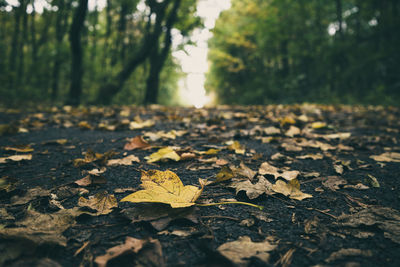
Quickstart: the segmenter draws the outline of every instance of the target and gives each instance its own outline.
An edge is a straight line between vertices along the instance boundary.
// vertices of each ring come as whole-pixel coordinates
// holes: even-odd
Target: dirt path
[[[0,118],[0,266],[106,266],[158,265],[173,266],[269,266],[337,266],[400,266],[400,110],[394,108],[300,105],[296,106],[226,107],[216,109],[152,108],[69,108],[24,112],[1,110]],[[168,204],[136,204],[119,200],[140,189],[141,172],[148,170],[170,170],[177,174],[184,184],[199,187],[199,177],[207,184],[196,203],[201,204],[240,201],[262,206],[262,210],[249,205],[231,204],[208,206],[194,205],[188,208],[172,209]]]

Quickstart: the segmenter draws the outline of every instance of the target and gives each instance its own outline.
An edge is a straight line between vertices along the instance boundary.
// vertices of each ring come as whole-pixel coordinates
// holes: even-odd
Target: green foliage
[[[48,4],[41,13],[31,8],[34,1],[20,0],[20,6],[11,6],[0,0],[0,105],[13,105],[42,103],[63,104],[67,98],[71,81],[71,54],[69,38],[69,32],[76,7],[74,1],[55,0],[47,2]],[[111,5],[99,10],[89,10],[86,17],[81,39],[83,50],[83,87],[82,104],[95,103],[100,87],[105,84],[113,84],[121,71],[140,48],[148,32],[148,27],[155,27],[148,20],[149,7],[145,6],[147,10],[137,9],[140,0],[119,0],[106,2]],[[112,104],[143,104],[146,87],[146,78],[149,72],[149,59],[138,66],[119,92],[113,99]],[[175,104],[177,83],[182,72],[169,55],[165,67],[161,70],[160,98],[163,104]],[[202,22],[196,14],[196,6],[197,0],[184,1],[178,13],[178,20],[174,26],[182,35],[188,37],[194,28],[202,26]],[[159,43],[163,42],[164,37],[160,37]],[[156,1],[144,1],[148,4]]]
[[[319,0],[232,0],[232,8],[222,13],[217,21],[213,37],[209,43],[211,50],[208,57],[212,63],[207,79],[207,90],[216,92],[220,103],[254,104],[285,103],[308,101],[327,103],[327,102],[385,104],[398,105],[400,101],[400,33],[398,29],[400,25],[400,1],[382,1],[370,0],[366,1],[352,0],[323,1]],[[338,20],[342,20],[342,27],[339,31]]]

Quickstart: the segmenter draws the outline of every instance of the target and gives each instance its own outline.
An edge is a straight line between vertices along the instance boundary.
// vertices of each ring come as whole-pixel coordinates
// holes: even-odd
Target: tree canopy
[[[385,104],[400,104],[400,30],[400,2],[393,0],[338,0],[332,1],[310,0],[232,0],[232,8],[222,13],[217,21],[213,37],[210,41],[211,50],[209,56],[211,67],[207,81],[207,90],[216,92],[219,103],[255,104],[280,103],[289,103],[306,101],[325,102]]]

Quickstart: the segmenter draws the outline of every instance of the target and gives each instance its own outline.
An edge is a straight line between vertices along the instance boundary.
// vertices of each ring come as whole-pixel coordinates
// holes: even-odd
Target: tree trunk
[[[343,14],[342,7],[342,0],[336,0],[336,14],[339,26],[338,31],[339,36],[342,37],[343,35],[343,19],[342,12]]]
[[[181,3],[181,0],[175,0],[174,5],[167,20],[166,27],[166,31],[164,39],[164,47],[160,52],[158,43],[152,51],[150,57],[150,70],[149,75],[146,82],[146,91],[145,95],[144,104],[153,104],[157,103],[159,91],[160,74],[165,63],[168,57],[172,41],[171,31],[173,26],[177,19],[177,14],[179,7]]]
[[[153,30],[146,33],[142,44],[138,51],[132,56],[124,67],[112,81],[106,84],[100,88],[97,98],[97,103],[107,105],[111,103],[113,97],[119,92],[134,70],[148,58],[155,46],[159,41],[160,36],[162,32],[162,23],[164,19],[167,7],[172,0],[166,0],[160,3],[155,0],[149,0],[148,3],[152,11],[156,15],[155,24]],[[149,18],[148,24],[152,23]]]
[[[72,62],[71,67],[71,82],[70,86],[69,95],[66,103],[70,105],[79,105],[80,103],[82,91],[83,65],[82,67],[83,57],[83,51],[81,41],[81,33],[83,29],[85,18],[87,13],[88,5],[88,0],[80,0],[77,8],[75,11],[74,16],[70,30],[69,34],[69,38],[71,49]]]

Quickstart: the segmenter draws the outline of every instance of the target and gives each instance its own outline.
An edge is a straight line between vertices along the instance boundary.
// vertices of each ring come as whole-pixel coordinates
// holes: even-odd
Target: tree
[[[72,62],[71,65],[71,83],[68,98],[66,103],[72,105],[76,105],[80,104],[82,92],[82,87],[83,65],[82,63],[83,59],[83,51],[81,41],[81,34],[86,16],[88,7],[88,0],[79,0],[78,5],[75,11],[69,34],[69,38],[71,49]]]

